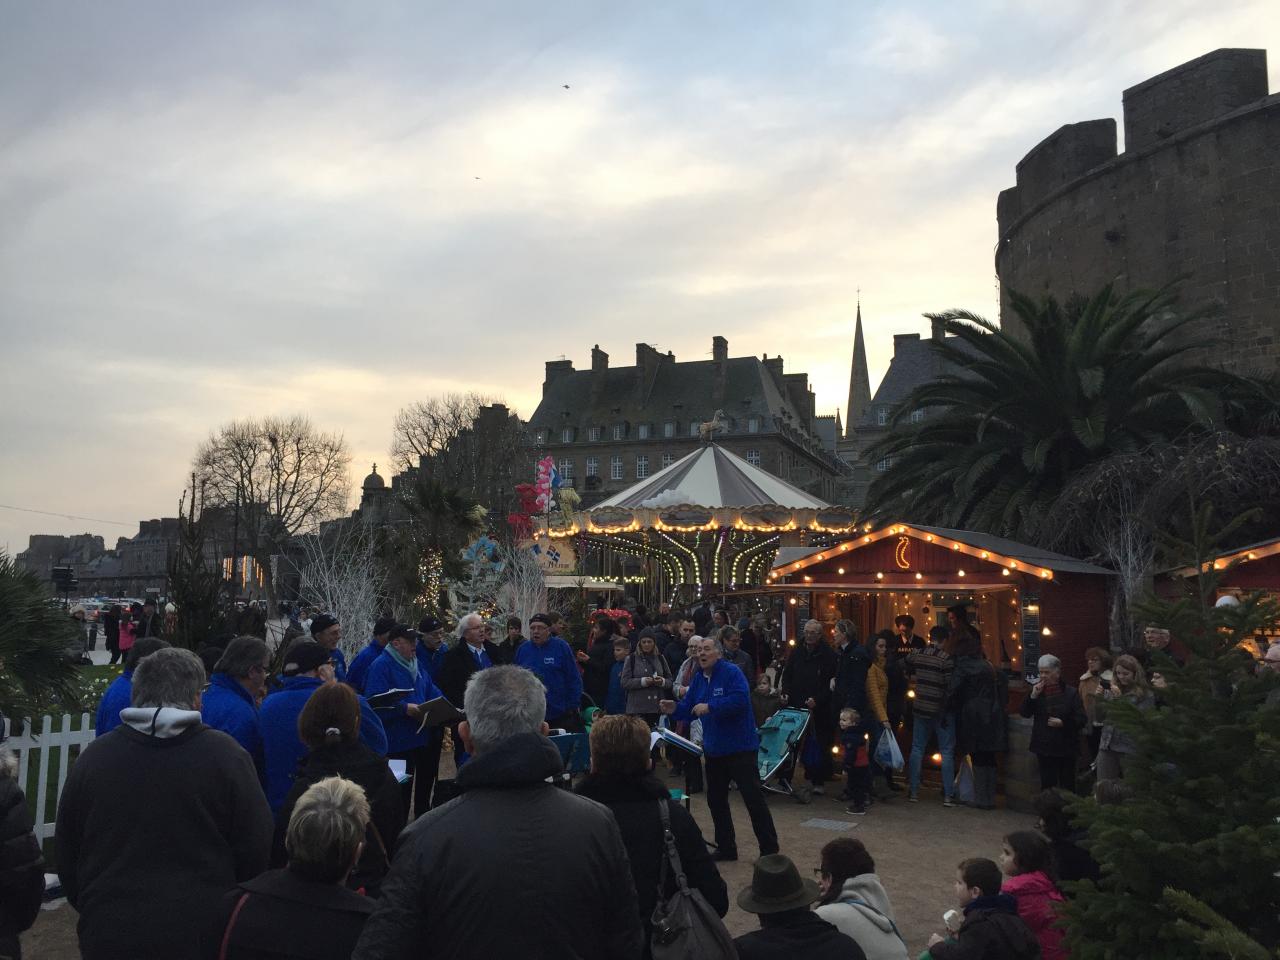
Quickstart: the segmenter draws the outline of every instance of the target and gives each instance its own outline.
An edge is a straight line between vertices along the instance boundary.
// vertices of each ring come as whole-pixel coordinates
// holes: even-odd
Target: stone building
[[[729,357],[727,339],[718,335],[712,339],[712,360],[678,362],[672,353],[661,353],[648,344],[637,344],[635,366],[610,367],[608,354],[595,345],[590,370],[575,370],[572,360],[547,361],[542,399],[528,423],[538,456],[553,455],[562,477],[571,480],[587,508],[674,463],[700,445],[699,425],[718,416],[723,429],[715,434],[716,442],[753,464],[822,499],[832,502],[843,467],[834,450],[838,417],[827,422],[817,416],[807,373],[785,373],[782,357]]]
[[[1266,54],[1264,50],[1220,49],[1123,91],[1124,153],[1117,153],[1116,121],[1106,118],[1064,125],[1035,147],[1017,165],[1016,186],[1001,192],[996,206],[1000,233],[995,266],[1001,282],[1002,325],[1016,333],[1021,327],[1009,306],[1010,289],[1034,297],[1094,292],[1113,280],[1121,290],[1158,287],[1186,274],[1181,296],[1185,305],[1217,304],[1222,314],[1198,333],[1215,335],[1223,341],[1202,359],[1245,372],[1262,373],[1280,370],[1280,94],[1268,95]]]
[[[16,554],[14,560],[17,567],[34,573],[46,586],[51,596],[54,591],[52,571],[55,566],[69,566],[75,571],[77,578],[82,579],[92,563],[106,553],[102,536],[85,533],[71,536],[34,534],[29,537],[28,548]]]

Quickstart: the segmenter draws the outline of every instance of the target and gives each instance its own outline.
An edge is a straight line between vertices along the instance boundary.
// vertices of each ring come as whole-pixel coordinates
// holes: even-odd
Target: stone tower
[[[868,370],[859,300],[857,308],[854,345],[851,368],[848,401],[845,415],[844,432],[845,438],[850,438],[854,428],[862,418],[870,404],[871,398]]]

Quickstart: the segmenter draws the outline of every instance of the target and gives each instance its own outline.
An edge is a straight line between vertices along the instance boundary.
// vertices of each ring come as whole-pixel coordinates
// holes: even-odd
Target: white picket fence
[[[37,752],[37,776],[34,787],[35,835],[40,843],[53,836],[56,823],[56,813],[72,760],[72,747],[82,748],[93,740],[95,733],[88,713],[81,713],[79,717],[78,729],[73,729],[73,715],[61,715],[60,730],[54,731],[54,718],[48,715],[41,717],[38,732],[29,718],[23,721],[24,733],[8,740],[5,746],[18,754],[18,783],[25,791],[30,783],[29,775],[33,751]],[[53,797],[49,796],[51,781],[56,776],[56,785]]]

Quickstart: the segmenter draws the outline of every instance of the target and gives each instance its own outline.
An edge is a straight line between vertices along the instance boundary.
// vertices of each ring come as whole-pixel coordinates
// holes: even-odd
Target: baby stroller
[[[807,709],[783,707],[769,717],[759,729],[758,770],[764,790],[792,797],[799,803],[810,803],[812,791],[806,786],[793,787],[789,774],[795,769],[801,744],[809,723],[810,713]],[[784,770],[787,774],[771,785],[770,780]]]

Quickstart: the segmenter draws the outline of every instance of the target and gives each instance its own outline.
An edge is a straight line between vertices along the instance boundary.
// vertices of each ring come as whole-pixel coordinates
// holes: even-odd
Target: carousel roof
[[[596,505],[593,510],[607,507],[630,508],[657,508],[687,504],[713,509],[725,507],[777,506],[799,509],[823,509],[831,506],[711,442],[650,477]]]

